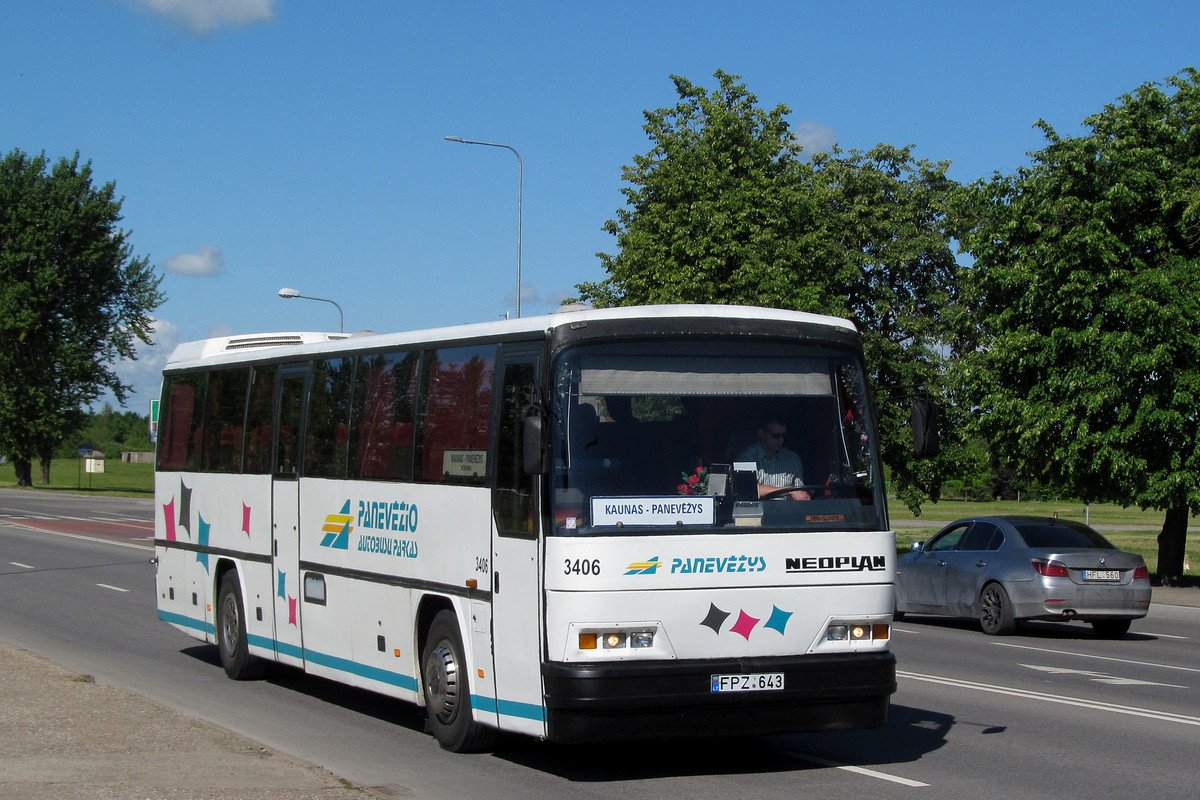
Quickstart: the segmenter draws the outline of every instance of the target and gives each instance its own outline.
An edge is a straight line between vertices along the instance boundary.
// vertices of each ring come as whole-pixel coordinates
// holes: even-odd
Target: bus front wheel
[[[218,649],[222,666],[229,677],[235,680],[249,680],[261,677],[267,663],[249,653],[246,638],[246,628],[240,583],[236,571],[230,570],[222,577],[218,596],[216,629]]]
[[[487,749],[494,740],[495,731],[476,722],[472,716],[467,668],[456,616],[452,611],[442,610],[435,616],[429,630],[421,660],[424,696],[429,727],[442,748],[454,752],[473,752]]]

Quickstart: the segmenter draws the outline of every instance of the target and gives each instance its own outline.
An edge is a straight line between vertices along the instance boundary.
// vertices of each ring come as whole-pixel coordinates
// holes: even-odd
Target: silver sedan
[[[1147,615],[1151,594],[1148,568],[1140,555],[1118,550],[1093,529],[1081,523],[1055,518],[1019,516],[970,517],[955,521],[899,559],[896,577],[896,620],[910,612],[976,618],[986,634],[999,635],[1012,633],[1020,620],[1079,620],[1091,623],[1098,636],[1117,639],[1128,631],[1131,621]]]

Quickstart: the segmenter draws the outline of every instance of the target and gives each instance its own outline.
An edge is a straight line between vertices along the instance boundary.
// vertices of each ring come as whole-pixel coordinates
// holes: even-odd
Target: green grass
[[[134,464],[122,462],[119,458],[105,459],[104,473],[89,473],[84,471],[83,459],[63,458],[51,461],[50,484],[40,484],[40,464],[35,460],[32,469],[34,485],[30,491],[54,491],[132,497],[153,497],[153,464]],[[0,487],[16,487],[15,469],[11,463],[0,464]]]
[[[1090,506],[1064,501],[1043,501],[1025,502],[1009,501],[977,502],[944,500],[938,503],[923,503],[919,518],[898,500],[890,499],[889,510],[897,535],[897,550],[906,552],[914,542],[927,540],[947,523],[962,517],[982,515],[1018,514],[1052,516],[1084,522],[1101,529],[1101,533],[1118,548],[1142,555],[1153,573],[1157,565],[1158,551],[1157,537],[1163,522],[1164,513],[1160,511],[1146,511],[1109,504],[1094,504]],[[1200,519],[1194,517],[1190,520],[1185,562],[1185,575],[1192,576],[1200,575],[1200,524]]]

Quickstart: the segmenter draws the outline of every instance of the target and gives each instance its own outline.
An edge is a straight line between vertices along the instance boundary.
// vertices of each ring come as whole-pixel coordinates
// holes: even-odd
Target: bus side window
[[[346,474],[347,455],[346,451],[350,393],[352,385],[351,377],[354,367],[354,359],[335,359],[314,361],[312,383],[309,393],[304,454],[304,474],[308,476],[343,478]]]
[[[192,373],[170,376],[164,382],[162,419],[157,470],[194,470],[198,468],[199,449],[207,373]]]
[[[419,436],[418,479],[478,485],[483,484],[489,471],[486,461],[491,410],[492,386],[496,349],[494,345],[448,348],[426,352],[424,363],[426,375],[422,389],[423,410]]]
[[[536,371],[536,355],[530,355],[528,360],[510,361],[504,365],[500,384],[501,392],[497,435],[495,472],[496,476],[494,504],[497,526],[500,531],[530,533],[534,532],[533,478],[524,468],[524,446],[525,420],[534,408],[534,386]]]
[[[243,367],[234,369],[224,369],[210,373],[204,424],[202,463],[203,471],[229,473],[241,470],[243,439],[243,426],[249,375],[249,369]]]
[[[243,472],[249,474],[267,474],[270,470],[270,455],[273,403],[276,366],[254,366],[252,376],[246,416]]]
[[[360,359],[355,376],[348,445],[349,477],[357,479],[408,480],[412,477],[412,436],[415,383],[418,375],[419,353],[413,352],[382,353]]]

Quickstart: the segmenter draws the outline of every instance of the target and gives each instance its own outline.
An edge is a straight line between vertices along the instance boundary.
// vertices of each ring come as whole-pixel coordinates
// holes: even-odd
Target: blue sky
[[[765,109],[787,104],[793,129],[804,141],[864,149],[876,144],[915,145],[918,158],[952,161],[951,175],[962,182],[1018,168],[1043,142],[1032,123],[1043,117],[1065,135],[1080,133],[1079,122],[1138,86],[1199,65],[1200,4],[1185,2],[680,2],[549,2],[230,0],[4,0],[0,28],[0,151],[44,152],[53,159],[79,151],[101,181],[115,180],[134,247],[165,275],[157,344],[120,371],[138,389],[128,406],[141,412],[157,390],[158,372],[174,343],[213,335],[274,330],[337,330],[337,310],[329,304],[277,297],[282,286],[338,302],[348,330],[391,331],[497,319],[515,308],[518,160],[507,150],[446,142],[446,135],[506,144],[519,151],[523,162],[522,315],[548,312],[579,283],[606,277],[594,253],[616,249],[602,227],[621,205],[621,167],[648,150],[642,111],[675,105],[672,73],[712,90],[718,68],[740,76]]]

